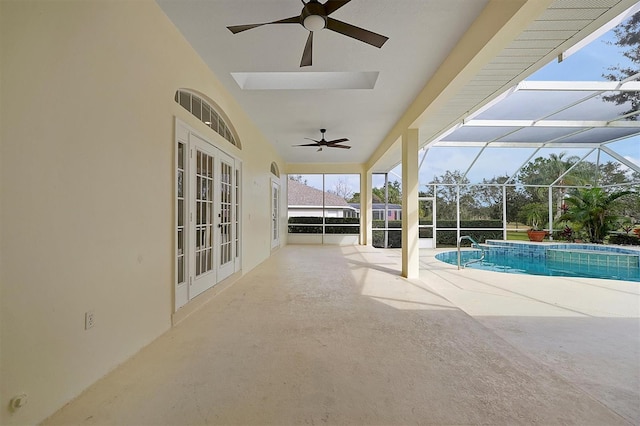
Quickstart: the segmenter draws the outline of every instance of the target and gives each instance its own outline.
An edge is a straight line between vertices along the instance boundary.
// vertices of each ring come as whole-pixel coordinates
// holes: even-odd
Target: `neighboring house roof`
[[[323,206],[323,191],[306,185],[293,180],[288,180],[288,206]],[[342,197],[328,192],[324,192],[324,207],[337,207],[352,208]]]
[[[372,203],[372,209],[375,210],[384,210],[385,208],[385,204],[383,203]],[[396,204],[388,204],[388,209],[391,210],[401,210],[403,206]],[[360,203],[349,203],[349,205],[359,210],[360,208]]]

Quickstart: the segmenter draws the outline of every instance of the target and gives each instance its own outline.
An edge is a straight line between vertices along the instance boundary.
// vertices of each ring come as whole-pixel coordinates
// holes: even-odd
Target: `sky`
[[[630,62],[622,55],[622,49],[615,45],[615,36],[612,30],[566,58],[561,62],[553,61],[525,80],[532,81],[605,81],[603,74],[607,73],[609,67],[616,65],[625,65]],[[536,149],[530,148],[487,148],[468,172],[467,177],[473,183],[499,176],[511,175],[527,162]],[[458,170],[465,173],[469,168],[481,148],[453,148],[435,147],[430,149],[419,172],[421,184],[432,181],[434,176],[441,176],[448,170]],[[640,137],[634,137],[608,144],[609,147],[635,164],[640,164]],[[360,179],[358,175],[327,175],[324,184],[325,190],[334,190],[338,181],[344,182],[355,192],[359,192]],[[539,151],[532,159],[541,156],[546,157],[552,153],[559,154],[566,151],[569,156],[575,155],[581,157],[588,155],[588,149],[547,148]],[[323,184],[321,175],[305,175],[308,185],[321,189]],[[401,165],[390,171],[389,181],[401,180]],[[373,187],[381,187],[384,183],[384,176],[373,176]],[[600,157],[600,163],[616,160],[603,153]],[[597,153],[593,153],[584,159],[595,162]],[[422,160],[422,150],[419,154],[419,160]]]

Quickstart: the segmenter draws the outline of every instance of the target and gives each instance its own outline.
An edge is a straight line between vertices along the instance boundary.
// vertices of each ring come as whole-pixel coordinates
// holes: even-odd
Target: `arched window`
[[[278,177],[280,177],[280,174],[279,169],[276,163],[272,161],[270,170],[272,174]]]
[[[225,115],[214,103],[206,99],[202,96],[187,90],[181,89],[175,93],[175,101],[210,128],[234,145],[241,149],[241,145],[236,134]]]

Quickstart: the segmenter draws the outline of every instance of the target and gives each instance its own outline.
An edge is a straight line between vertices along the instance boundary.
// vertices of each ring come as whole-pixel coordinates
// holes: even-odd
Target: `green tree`
[[[614,28],[614,34],[616,38],[615,44],[623,49],[623,55],[632,63],[627,66],[616,65],[608,68],[609,73],[603,74],[603,77],[611,81],[621,81],[630,77],[640,72],[640,11],[621,24]],[[635,90],[630,92],[621,92],[608,96],[603,96],[604,100],[620,105],[629,105],[629,109],[624,113],[632,113],[640,110],[640,93]],[[638,120],[638,114],[628,117],[629,120]]]
[[[456,220],[457,198],[457,192],[459,187],[460,195],[460,208],[461,212],[473,212],[476,206],[475,200],[468,185],[469,180],[463,177],[462,173],[458,170],[453,171],[446,171],[443,175],[434,177],[433,183],[438,184],[436,194],[437,220]]]
[[[397,180],[388,183],[388,203],[402,205],[402,195],[401,184]],[[385,199],[385,184],[381,188],[372,188],[372,195],[374,202],[379,202],[383,203]],[[377,199],[380,201],[375,201]]]
[[[547,217],[548,217],[546,204],[534,202],[535,203],[528,203],[522,207],[519,213],[519,220],[525,223],[529,226],[534,230],[541,230],[547,222]]]
[[[631,187],[627,184],[631,182],[636,182],[636,186],[640,179],[640,174],[623,167],[622,163],[610,161],[599,165],[598,174],[597,186],[607,187],[607,192],[628,190]],[[614,213],[620,216],[625,217],[633,223],[640,221],[640,194],[635,193],[618,200],[615,204],[614,209]],[[594,163],[589,163],[595,171],[596,167]]]
[[[567,156],[566,151],[559,154],[551,153],[548,158],[542,157],[538,157],[532,162],[530,162],[523,168],[518,177],[521,183],[527,185],[543,185],[536,187],[525,187],[525,190],[529,195],[531,202],[542,203],[548,203],[548,187],[545,187],[555,182],[554,188],[555,190],[552,194],[552,201],[555,206],[555,213],[554,217],[558,218],[562,214],[563,208],[563,201],[567,192],[566,185],[572,186],[583,185],[589,181],[589,176],[593,176],[591,168],[587,166],[571,168],[581,159],[577,156]]]
[[[620,185],[631,181],[631,176],[622,167],[621,163],[617,162],[613,162],[609,161],[600,165],[598,171],[599,179],[598,181],[600,185]]]
[[[629,191],[619,191],[608,193],[601,188],[595,187],[596,188],[579,189],[565,199],[570,208],[560,217],[560,220],[569,220],[578,230],[582,230],[587,236],[589,241],[593,243],[602,243],[609,231],[614,229],[617,225],[618,217],[612,213],[616,200],[633,192]]]
[[[480,185],[471,187],[472,195],[476,203],[479,219],[497,219],[501,220],[503,216],[503,207],[502,205],[503,191],[501,186],[496,186],[496,184],[500,185],[505,183],[509,178],[509,176],[500,176],[489,179],[483,179],[482,183],[487,185],[485,186]],[[506,218],[509,223],[517,220],[519,212],[527,200],[524,194],[516,189],[512,186],[507,186],[506,190],[507,216]]]

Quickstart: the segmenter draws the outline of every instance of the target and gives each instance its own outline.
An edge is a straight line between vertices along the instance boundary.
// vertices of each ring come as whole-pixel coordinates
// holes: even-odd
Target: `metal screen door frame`
[[[430,210],[432,219],[430,224],[419,225],[419,230],[425,228],[432,228],[431,246],[429,247],[425,244],[424,247],[422,241],[420,244],[421,248],[432,248],[436,248],[436,232],[437,234],[436,225],[436,197],[418,197],[419,208],[422,208],[423,205],[429,212]]]

